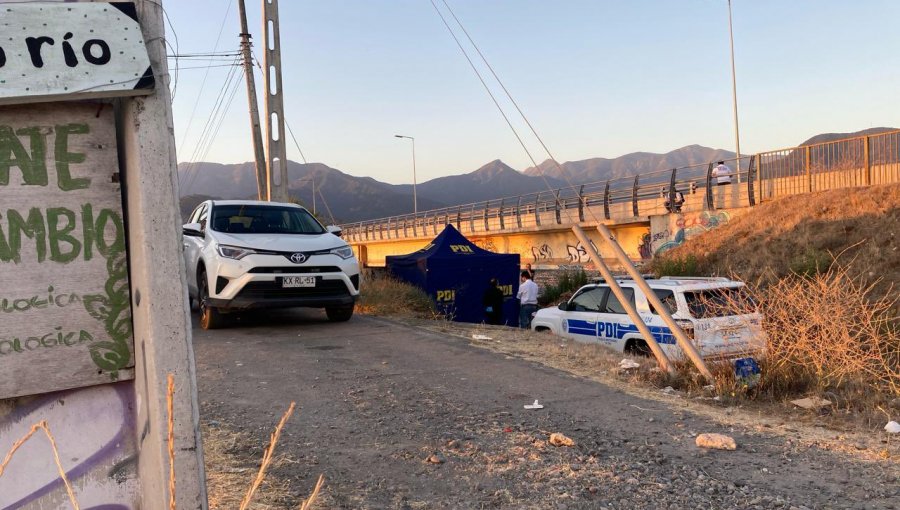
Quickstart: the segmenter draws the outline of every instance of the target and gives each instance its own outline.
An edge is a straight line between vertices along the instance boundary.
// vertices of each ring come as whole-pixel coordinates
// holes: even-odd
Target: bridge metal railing
[[[567,227],[577,223],[608,220],[627,221],[676,210],[666,196],[673,197],[676,190],[684,195],[685,201],[679,210],[686,212],[732,207],[753,206],[762,201],[782,196],[852,186],[900,182],[900,130],[885,133],[766,152],[725,161],[735,172],[728,194],[716,185],[712,172],[715,162],[644,173],[632,176],[592,182],[532,193],[353,223],[343,226],[344,237],[353,242],[430,237],[439,233],[445,224],[453,224],[463,233],[490,233],[553,226]]]

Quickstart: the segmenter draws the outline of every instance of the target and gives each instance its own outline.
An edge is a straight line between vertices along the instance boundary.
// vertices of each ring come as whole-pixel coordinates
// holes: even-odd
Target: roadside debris
[[[527,404],[522,407],[527,410],[533,410],[542,409],[544,406],[538,403],[540,402],[536,398],[532,404]]]
[[[889,433],[895,434],[900,433],[900,423],[899,423],[895,421],[889,421],[883,429]]]
[[[828,400],[817,397],[810,397],[791,401],[791,403],[795,405],[804,409],[811,410],[817,410],[817,409],[830,406],[833,403]]]
[[[554,446],[560,447],[562,446],[571,447],[575,445],[574,440],[560,433],[552,433],[549,439],[549,443]]]
[[[494,338],[485,335],[477,334],[473,334],[471,339],[478,340],[491,340]]]
[[[696,437],[695,442],[698,447],[712,449],[727,450],[731,451],[736,450],[736,441],[731,437],[726,435],[715,433],[702,433]]]
[[[677,391],[671,386],[668,386],[660,390],[663,393],[667,395],[677,395]]]
[[[446,458],[441,454],[437,452],[427,457],[426,462],[433,464],[443,464],[446,460]]]
[[[737,381],[748,388],[752,388],[757,385],[761,377],[761,371],[755,359],[751,357],[734,360],[734,372]]]
[[[633,360],[628,358],[623,358],[619,364],[619,368],[622,370],[627,370],[639,368],[641,366]]]

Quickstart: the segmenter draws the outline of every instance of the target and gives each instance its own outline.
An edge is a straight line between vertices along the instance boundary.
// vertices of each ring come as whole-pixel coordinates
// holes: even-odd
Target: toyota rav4
[[[222,327],[224,313],[259,308],[322,307],[331,321],[345,321],[351,318],[360,289],[360,269],[351,247],[339,237],[340,228],[331,226],[326,228],[304,208],[295,204],[249,201],[210,200],[199,204],[183,227],[184,255],[187,271],[189,296],[199,304],[201,328],[210,329]]]

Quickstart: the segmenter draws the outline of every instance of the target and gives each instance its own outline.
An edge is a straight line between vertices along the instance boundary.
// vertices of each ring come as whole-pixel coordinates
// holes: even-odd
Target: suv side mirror
[[[563,311],[569,311],[568,304],[568,302],[563,302],[558,305],[558,308]]]
[[[330,225],[326,227],[327,231],[339,237],[341,236],[342,230],[340,227],[334,225]]]
[[[199,223],[188,223],[184,224],[182,228],[183,236],[190,237],[206,237],[202,230],[202,225]]]

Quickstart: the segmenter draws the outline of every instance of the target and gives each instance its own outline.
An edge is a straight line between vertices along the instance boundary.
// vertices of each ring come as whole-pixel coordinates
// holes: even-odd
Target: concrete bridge
[[[522,261],[548,268],[591,265],[587,253],[570,230],[574,223],[583,226],[602,256],[615,266],[613,254],[608,252],[592,225],[602,222],[610,229],[628,255],[636,262],[645,261],[702,233],[727,223],[759,203],[781,197],[832,189],[900,182],[900,130],[886,133],[760,153],[727,163],[736,173],[730,185],[718,186],[711,174],[714,163],[642,174],[629,178],[574,185],[566,188],[380,219],[345,225],[343,237],[350,243],[363,267],[384,267],[386,256],[410,253],[423,247],[448,224],[452,224],[476,244],[490,251],[519,254]],[[666,197],[678,190],[685,199],[680,209],[667,205]]]

